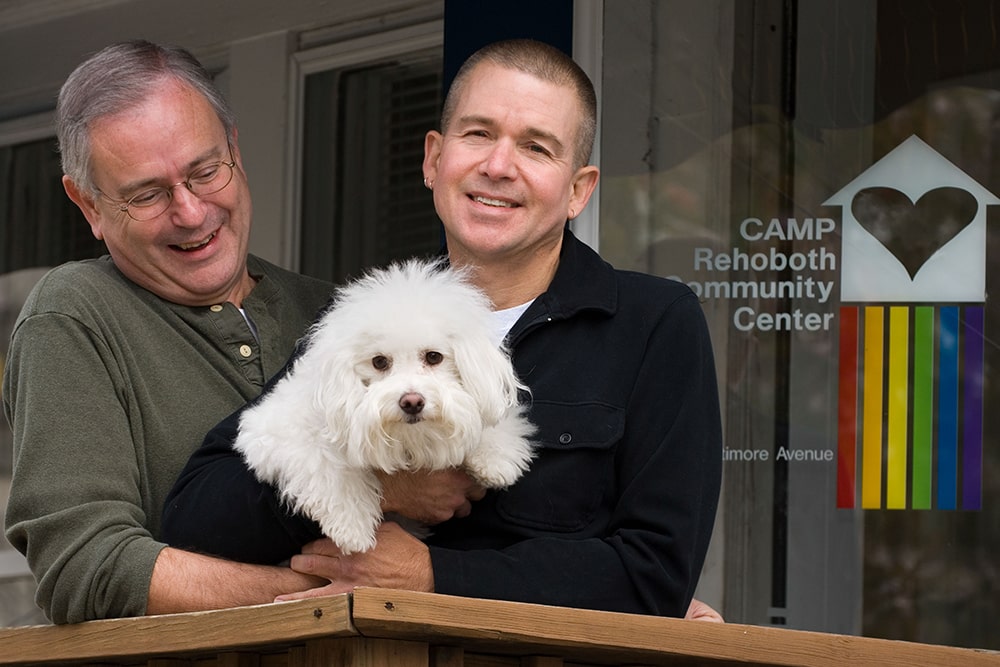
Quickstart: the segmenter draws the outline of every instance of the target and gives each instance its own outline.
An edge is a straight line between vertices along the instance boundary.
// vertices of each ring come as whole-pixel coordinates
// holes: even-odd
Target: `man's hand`
[[[693,620],[709,622],[724,623],[722,615],[709,605],[697,599],[692,599],[684,618],[687,620]]]
[[[343,555],[331,540],[324,538],[305,545],[301,554],[292,557],[290,566],[296,572],[329,580],[329,584],[309,590],[277,596],[276,601],[296,600],[348,592],[359,586],[364,586],[433,592],[433,574],[429,550],[422,542],[408,533],[394,522],[385,522],[378,528],[376,545],[369,551]]]
[[[384,513],[395,513],[427,525],[435,525],[456,517],[465,517],[471,512],[471,501],[481,500],[486,491],[473,481],[469,475],[458,469],[430,472],[424,471],[389,473],[375,472],[382,486],[382,509]]]

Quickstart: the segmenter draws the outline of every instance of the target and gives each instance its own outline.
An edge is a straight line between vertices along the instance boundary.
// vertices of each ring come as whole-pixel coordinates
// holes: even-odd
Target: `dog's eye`
[[[425,352],[424,358],[425,362],[429,365],[437,365],[441,363],[444,359],[444,355],[437,351],[429,350]]]
[[[378,355],[373,357],[371,361],[372,365],[375,369],[379,371],[383,371],[388,370],[391,365],[391,360],[387,357],[383,355]]]

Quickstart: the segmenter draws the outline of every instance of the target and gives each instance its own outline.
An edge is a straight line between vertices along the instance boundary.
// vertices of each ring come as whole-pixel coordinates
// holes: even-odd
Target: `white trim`
[[[304,78],[310,74],[419,51],[441,47],[443,40],[443,19],[305,50],[294,54],[290,60],[289,81],[288,137],[286,143],[286,189],[285,232],[283,265],[295,270],[299,269],[299,245],[301,233],[301,197],[300,178],[303,144]]]
[[[600,166],[601,150],[601,123],[603,56],[603,26],[604,2],[596,0],[574,0],[573,19],[573,57],[590,78],[593,83],[598,101],[598,111],[597,128],[591,160],[592,164]],[[586,208],[572,221],[571,226],[575,235],[595,250],[599,252],[599,221],[601,185],[600,180]]]
[[[122,4],[123,0],[22,0],[12,1],[0,2],[0,23],[4,30],[11,30],[34,24],[50,21],[118,4]]]
[[[21,117],[6,121],[0,122],[0,146],[10,146],[30,142],[55,136],[54,112],[50,111]]]

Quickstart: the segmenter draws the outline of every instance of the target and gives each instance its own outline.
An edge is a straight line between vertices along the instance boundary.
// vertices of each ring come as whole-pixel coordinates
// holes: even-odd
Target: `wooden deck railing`
[[[846,665],[929,666],[1000,665],[1000,653],[931,645],[736,624],[717,624],[368,588],[345,595],[310,600],[206,612],[88,622],[76,625],[0,629],[0,665],[91,664],[111,665],[253,667],[341,665],[350,666],[435,667],[553,667],[591,665],[765,665],[842,667]]]

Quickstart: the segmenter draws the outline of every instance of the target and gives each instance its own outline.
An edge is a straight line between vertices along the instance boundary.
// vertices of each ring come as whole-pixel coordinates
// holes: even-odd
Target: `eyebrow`
[[[549,142],[554,146],[556,153],[560,154],[564,154],[565,150],[565,145],[555,134],[535,127],[527,127],[521,134],[526,137],[533,139],[540,139]],[[476,115],[468,115],[457,118],[456,126],[477,125],[483,125],[489,127],[494,127],[498,124],[488,117]]]
[[[162,180],[158,178],[149,178],[127,183],[121,187],[118,192],[119,196],[124,198],[129,194],[136,192],[147,187],[159,186]],[[189,162],[186,169],[185,179],[200,165],[209,161],[224,160],[224,157],[218,157],[219,148],[216,146],[206,151],[199,156]]]

